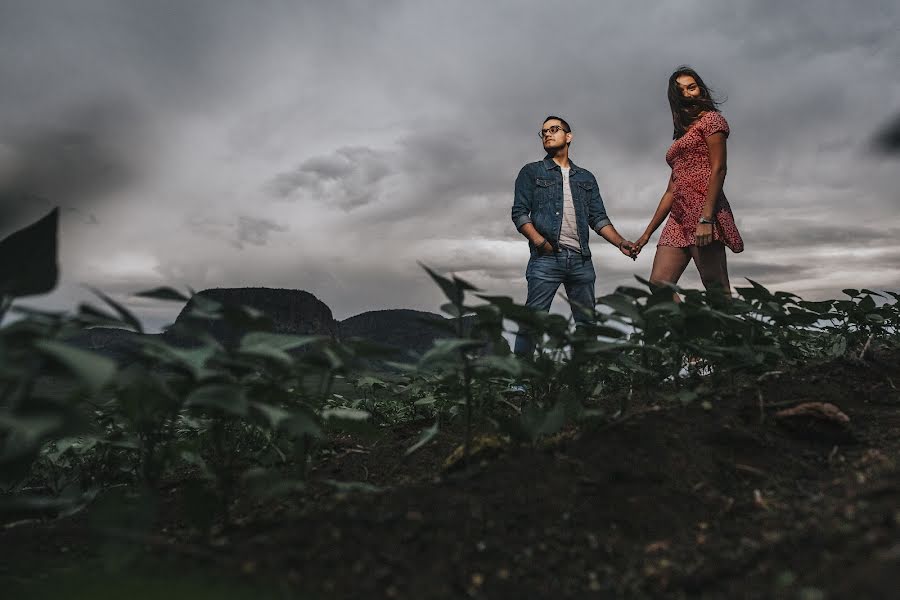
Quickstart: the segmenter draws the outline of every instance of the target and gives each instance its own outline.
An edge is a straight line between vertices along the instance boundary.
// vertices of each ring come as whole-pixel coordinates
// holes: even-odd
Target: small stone
[[[644,549],[645,553],[656,553],[664,551],[669,549],[670,545],[670,540],[659,540],[650,543],[646,545]]]
[[[811,417],[845,424],[850,422],[850,418],[836,406],[830,403],[812,402],[803,403],[791,408],[779,411],[775,414],[776,418],[785,418],[801,416],[807,417]]]
[[[825,600],[826,596],[824,592],[818,588],[806,587],[799,590],[798,596],[799,600]]]
[[[847,443],[856,441],[856,437],[851,428],[849,417],[832,403],[808,402],[775,413],[775,418],[778,423],[797,437],[832,443]]]

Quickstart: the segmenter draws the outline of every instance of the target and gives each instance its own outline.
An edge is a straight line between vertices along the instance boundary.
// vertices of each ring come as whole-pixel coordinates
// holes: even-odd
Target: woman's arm
[[[726,134],[720,131],[712,134],[705,138],[708,148],[711,171],[708,182],[707,193],[701,218],[712,221],[714,217],[715,206],[722,193],[727,170]],[[713,225],[709,224],[698,223],[695,236],[697,246],[704,246],[712,242]]]
[[[671,174],[667,187],[651,220],[644,233],[635,243],[637,254],[648,243],[650,238],[669,214],[673,201],[674,179],[674,174]]]

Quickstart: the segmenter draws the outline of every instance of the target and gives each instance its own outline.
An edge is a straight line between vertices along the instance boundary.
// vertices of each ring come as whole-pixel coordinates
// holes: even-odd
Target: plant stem
[[[868,338],[859,356],[859,360],[864,360],[874,336],[874,333],[871,333]]]

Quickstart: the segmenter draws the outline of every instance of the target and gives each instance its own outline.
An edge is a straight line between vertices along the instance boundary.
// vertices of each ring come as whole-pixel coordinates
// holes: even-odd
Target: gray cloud
[[[274,232],[286,232],[288,229],[284,226],[267,219],[261,219],[245,216],[239,216],[237,224],[237,239],[241,242],[259,246],[263,246],[267,244],[269,239],[269,235]]]
[[[838,222],[827,224],[813,224],[791,217],[780,224],[784,227],[778,229],[754,228],[749,235],[755,245],[766,247],[793,250],[800,248],[817,247],[825,245],[866,248],[893,246],[900,237],[900,228],[891,226],[879,227],[873,225],[863,226],[853,223]]]
[[[268,244],[272,233],[283,233],[288,231],[288,227],[269,219],[252,217],[245,215],[237,215],[231,218],[212,217],[197,215],[193,215],[186,220],[187,227],[195,234],[213,240],[222,240],[238,250],[244,249],[245,244],[262,247]]]
[[[264,186],[275,198],[284,199],[307,197],[319,202],[337,206],[347,211],[376,202],[379,197],[378,190],[383,180],[396,172],[397,166],[392,164],[392,154],[363,147],[347,147],[338,149],[330,155],[310,158],[291,171],[276,175]]]
[[[106,200],[111,193],[126,187],[138,178],[142,156],[139,144],[142,122],[134,107],[123,101],[98,103],[72,109],[61,116],[57,122],[29,129],[9,125],[0,139],[0,212],[3,216],[0,228],[19,223],[25,215],[32,219],[37,212],[45,212],[53,206],[59,205],[74,211],[88,211],[90,206]]]

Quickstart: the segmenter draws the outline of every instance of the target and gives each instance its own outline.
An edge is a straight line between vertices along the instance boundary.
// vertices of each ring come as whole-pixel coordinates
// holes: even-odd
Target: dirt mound
[[[619,422],[568,432],[543,448],[510,447],[468,467],[446,473],[440,467],[459,442],[459,431],[446,427],[434,442],[405,460],[402,456],[427,422],[398,427],[377,441],[345,440],[314,471],[310,492],[273,503],[242,503],[237,527],[220,535],[205,561],[205,571],[226,575],[241,571],[267,595],[277,586],[299,597],[448,598],[886,598],[900,588],[900,470],[896,461],[900,443],[900,352],[877,354],[868,362],[841,360],[769,376],[714,393],[688,407],[646,404]],[[848,417],[854,440],[844,445],[799,435],[778,423],[775,413],[807,402],[831,403]],[[19,556],[35,555],[67,526],[61,521],[0,532],[0,546],[19,549]],[[195,548],[171,500],[161,524],[168,536],[157,556]],[[380,493],[337,492],[325,480],[355,480],[383,488]],[[176,570],[190,570],[184,560]]]
[[[764,378],[763,382],[709,397],[712,409],[647,406],[623,423],[564,437],[548,449],[512,448],[498,458],[434,480],[435,465],[452,450],[453,432],[447,434],[419,480],[374,496],[353,497],[276,525],[253,545],[253,554],[276,571],[294,573],[298,581],[315,582],[312,590],[338,597],[361,596],[411,598],[581,598],[596,592],[602,597],[855,597],[887,598],[900,583],[900,554],[894,542],[900,527],[898,472],[894,460],[900,447],[900,395],[891,382],[900,379],[900,355],[896,354],[865,364],[844,360]],[[773,418],[778,409],[825,399],[839,407],[852,419],[857,442],[843,447],[793,434]],[[396,465],[404,446],[396,443],[392,458],[383,447],[366,462],[371,483],[395,483],[399,474],[375,465]],[[329,477],[340,477],[343,468],[358,478],[365,454],[353,454],[324,467]],[[409,432],[400,430],[396,438],[410,440]]]

